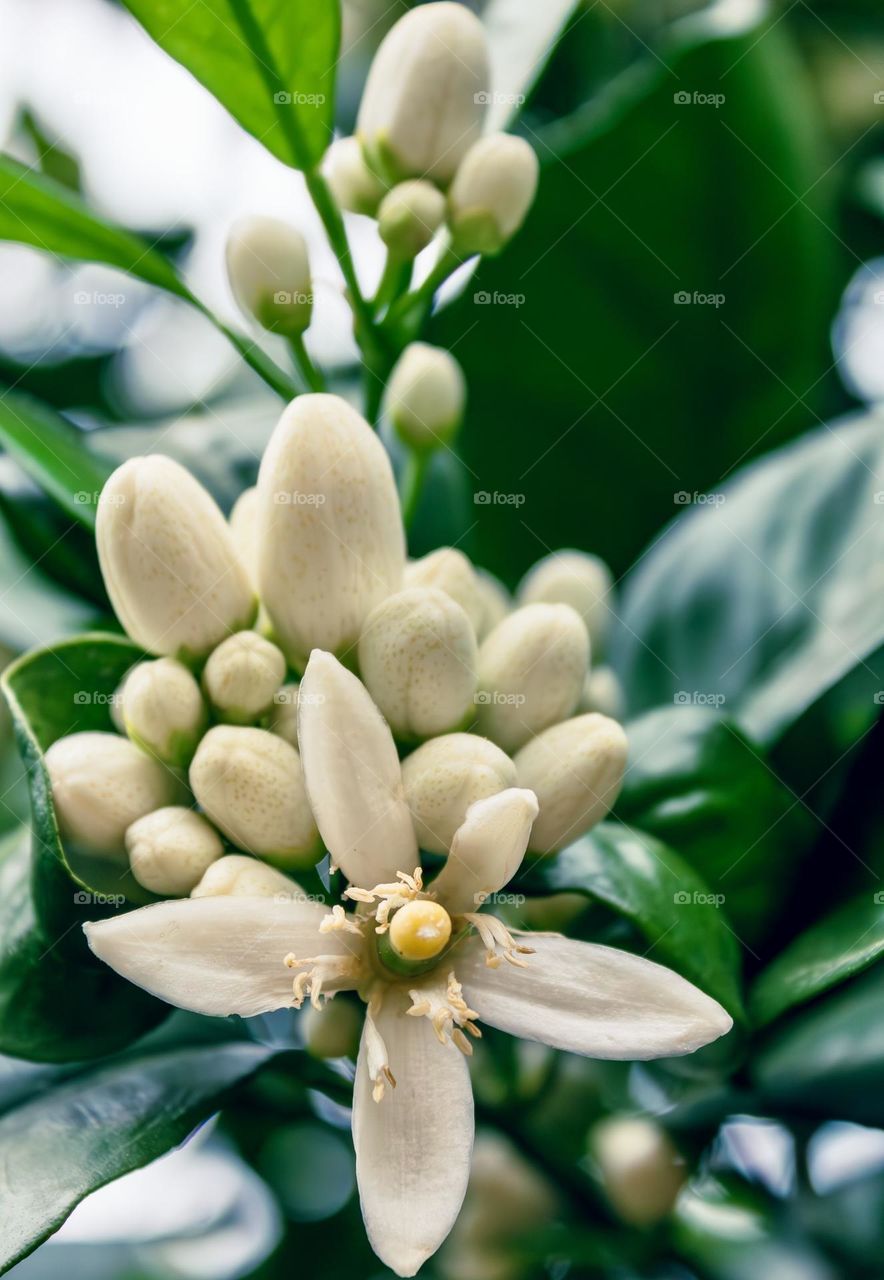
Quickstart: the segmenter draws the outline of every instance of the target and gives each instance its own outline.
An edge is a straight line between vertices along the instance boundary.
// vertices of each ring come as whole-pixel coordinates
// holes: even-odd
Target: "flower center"
[[[392,916],[389,927],[389,942],[395,952],[401,959],[412,962],[431,960],[442,952],[450,940],[452,929],[451,919],[446,910],[438,903],[428,900],[416,900],[402,906]]]

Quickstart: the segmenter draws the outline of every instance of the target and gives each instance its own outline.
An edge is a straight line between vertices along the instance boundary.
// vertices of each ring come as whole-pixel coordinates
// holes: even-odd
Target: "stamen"
[[[535,949],[518,944],[512,935],[498,918],[491,914],[464,913],[463,918],[475,928],[486,949],[486,965],[491,968],[498,968],[502,959],[517,967],[527,967],[526,962],[518,957],[533,954]]]
[[[438,977],[425,983],[421,986],[408,990],[413,1004],[406,1012],[410,1016],[428,1018],[440,1043],[444,1044],[449,1040],[467,1056],[473,1054],[472,1046],[464,1034],[464,1030],[475,1038],[481,1038],[481,1031],[473,1021],[480,1015],[468,1007],[462,995],[462,988],[452,971],[448,976],[444,986]]]
[[[339,905],[334,905],[330,914],[324,917],[319,926],[319,932],[324,934],[343,930],[362,936],[362,922],[353,915],[344,911],[343,907]]]
[[[294,1008],[300,1008],[308,994],[312,1007],[321,1009],[321,998],[324,986],[341,984],[348,985],[362,977],[362,967],[359,957],[352,955],[320,955],[300,959],[290,952],[283,960],[287,968],[303,970],[297,974],[293,982]]]
[[[390,1068],[386,1046],[377,1026],[376,1017],[380,1010],[383,999],[383,989],[378,986],[373,990],[367,1005],[364,1031],[366,1051],[366,1064],[373,1087],[372,1092],[373,1099],[377,1104],[383,1099],[387,1085],[394,1088],[398,1085]]]
[[[390,916],[400,908],[419,898],[431,898],[423,890],[422,870],[418,865],[413,874],[397,871],[397,881],[393,883],[381,883],[369,889],[351,885],[344,891],[343,896],[359,903],[370,905],[376,902],[379,904],[374,914],[376,932],[383,935],[389,927]]]

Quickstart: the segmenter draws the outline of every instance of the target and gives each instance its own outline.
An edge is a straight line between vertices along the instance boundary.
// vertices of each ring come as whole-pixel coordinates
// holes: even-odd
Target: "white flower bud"
[[[606,1195],[621,1219],[632,1226],[651,1227],[669,1215],[686,1180],[685,1164],[664,1130],[652,1120],[640,1117],[612,1116],[599,1122],[590,1133],[590,1146],[597,1163]]]
[[[480,642],[512,611],[513,601],[505,586],[497,577],[485,570],[475,569],[484,607],[481,623],[477,634]]]
[[[213,499],[185,468],[167,457],[155,455],[130,459],[114,471],[104,486],[97,510],[96,541],[104,582],[116,614],[130,638],[152,654],[188,658],[204,656],[231,632],[250,626],[257,606],[247,576],[236,553],[228,525]]]
[[[501,133],[483,137],[472,146],[460,164],[451,186],[448,199],[449,221],[454,246],[463,254],[496,254],[505,246],[520,227],[534,199],[538,182],[539,164],[534,150],[523,138]]]
[[[96,856],[125,862],[125,833],[132,823],[151,811],[173,803],[179,798],[181,788],[174,774],[125,738],[110,733],[89,731],[72,734],[58,740],[46,751],[45,762],[50,779],[56,816],[63,836],[79,848]]]
[[[314,1057],[321,1059],[333,1059],[343,1057],[356,1057],[362,1025],[364,1020],[359,1006],[354,1001],[339,997],[328,1000],[319,1008],[309,1003],[298,1020],[304,1036],[305,1049]]]
[[[303,896],[302,890],[295,882],[278,870],[255,858],[239,854],[227,854],[211,864],[189,896],[193,898],[220,896],[247,897],[270,897],[278,900],[295,898]]]
[[[444,184],[452,178],[463,156],[480,135],[490,80],[487,45],[484,29],[479,19],[460,3],[432,3],[410,10],[393,26],[378,48],[365,86],[357,122],[357,133],[371,167],[392,182],[411,177],[426,177]]]
[[[209,866],[223,855],[223,844],[215,829],[202,815],[191,809],[178,806],[171,806],[152,811],[135,822],[126,830],[125,841],[133,876],[142,886],[154,893],[164,897],[188,895],[200,881]]]
[[[383,199],[378,210],[378,230],[382,240],[393,256],[406,262],[411,260],[430,243],[445,217],[446,206],[444,197],[437,187],[423,179],[411,179],[396,185]]]
[[[462,826],[468,810],[473,804],[517,785],[517,771],[514,763],[503,751],[488,739],[469,733],[455,733],[428,740],[402,762],[402,777],[406,800],[410,808],[420,848],[432,853],[443,854],[449,851],[456,831]]]
[[[396,434],[405,443],[415,450],[432,450],[450,443],[456,434],[463,418],[466,396],[466,385],[462,369],[456,360],[447,350],[419,342],[408,345],[393,369],[386,389],[386,410]]]
[[[472,712],[476,681],[477,648],[474,631],[464,610],[444,592],[431,588],[410,588],[395,594],[377,606],[367,618],[359,640],[358,653],[361,678],[396,736],[407,740],[432,736],[460,726]]]
[[[321,394],[301,395],[285,409],[265,452],[259,475],[259,571],[262,600],[274,629],[274,636],[294,666],[303,666],[314,647],[341,653],[355,644],[366,616],[375,605],[402,585],[405,547],[396,486],[386,449],[364,419],[339,396]]]
[[[558,603],[569,604],[583,617],[594,648],[603,642],[610,621],[609,601],[613,586],[610,570],[600,558],[580,551],[565,550],[552,553],[536,563],[523,579],[516,593],[519,605],[538,603]]]
[[[456,601],[467,614],[477,635],[485,615],[485,600],[475,570],[466,555],[454,548],[443,547],[408,564],[405,569],[404,581],[406,587],[432,587],[443,591]]]
[[[306,797],[299,754],[289,743],[265,730],[249,727],[215,726],[203,737],[189,771],[190,787],[204,812],[235,846],[286,868],[313,866],[320,852],[318,835]]]
[[[203,688],[219,719],[236,725],[256,720],[268,711],[285,678],[287,661],[278,647],[253,631],[242,631],[226,639],[210,655],[203,672]]]
[[[519,786],[533,790],[540,804],[540,814],[535,823],[529,843],[529,851],[551,853],[574,841],[607,815],[619,793],[625,769],[628,745],[624,730],[616,721],[597,713],[588,713],[552,726],[524,746],[515,756]]]
[[[299,682],[290,682],[282,686],[274,696],[273,703],[267,715],[266,726],[271,732],[281,737],[294,747],[298,747],[298,722]]]
[[[310,324],[313,299],[308,253],[304,237],[295,227],[275,218],[263,216],[249,216],[239,219],[231,228],[226,247],[227,272],[234,296],[241,310],[247,315],[252,316],[266,329],[288,336],[299,336]]]
[[[257,590],[258,537],[257,532],[257,488],[252,486],[241,493],[230,513],[229,526],[236,551],[254,589]]]
[[[517,749],[536,734],[572,714],[580,698],[588,665],[589,649],[588,634],[578,614],[567,605],[532,604],[516,610],[503,620],[484,640],[479,651],[478,723],[480,730],[509,752]]]
[[[594,711],[617,720],[623,720],[625,705],[625,697],[620,681],[612,669],[606,665],[590,670],[587,676],[578,710],[582,712]]]
[[[374,216],[385,191],[385,186],[366,164],[361,145],[357,137],[344,137],[335,140],[326,151],[323,161],[323,171],[326,181],[339,208],[368,216]]]
[[[119,695],[120,715],[124,732],[141,748],[156,756],[162,763],[182,768],[189,763],[207,723],[207,711],[196,679],[187,667],[173,658],[162,658],[138,664],[126,676]]]

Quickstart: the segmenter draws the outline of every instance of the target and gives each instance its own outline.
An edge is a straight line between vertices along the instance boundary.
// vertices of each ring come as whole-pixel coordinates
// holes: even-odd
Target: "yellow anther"
[[[389,941],[395,952],[403,959],[409,961],[425,961],[439,955],[449,942],[452,926],[450,917],[442,906],[430,900],[416,900],[401,907],[392,915],[389,926]]]

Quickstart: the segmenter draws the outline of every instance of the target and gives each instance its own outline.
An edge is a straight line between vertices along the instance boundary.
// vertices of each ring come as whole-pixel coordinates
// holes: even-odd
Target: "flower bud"
[[[323,161],[323,170],[326,181],[339,208],[368,216],[374,216],[385,191],[385,186],[366,164],[361,145],[357,137],[344,137],[335,140],[326,151]]]
[[[173,803],[179,798],[180,786],[174,774],[127,739],[111,733],[89,731],[72,734],[56,741],[45,754],[45,762],[50,778],[56,815],[63,837],[84,851],[100,857],[125,861],[125,833],[132,823],[151,811]]]
[[[514,751],[536,734],[569,716],[577,706],[582,690],[588,664],[589,644],[587,632],[578,614],[567,605],[533,604],[516,610],[501,622],[482,643],[479,653],[479,692],[477,696],[479,729],[507,751]]]
[[[284,867],[308,867],[314,864],[321,850],[305,791],[299,754],[287,741],[262,729],[247,727],[215,726],[203,737],[189,772],[190,786],[203,811],[236,847]]]
[[[517,601],[521,605],[536,603],[559,603],[571,605],[584,619],[593,648],[602,645],[610,621],[609,602],[613,586],[611,574],[604,562],[596,556],[578,551],[564,550],[552,553],[536,563],[523,579],[517,591]]]
[[[378,231],[384,243],[395,258],[408,262],[430,243],[445,217],[445,198],[434,184],[422,179],[412,179],[396,185],[383,199],[378,210]]]
[[[453,548],[443,547],[408,564],[405,569],[404,581],[406,587],[433,587],[445,592],[463,608],[477,633],[485,616],[485,602],[476,572],[468,558],[460,551]]]
[[[539,167],[535,152],[523,138],[500,133],[483,137],[472,146],[460,164],[449,191],[448,216],[454,247],[465,255],[477,253],[488,255],[498,254],[521,226],[535,196],[538,181]]]
[[[236,551],[254,589],[257,590],[257,570],[258,550],[257,527],[257,488],[253,486],[242,492],[231,510],[229,518],[229,526]]]
[[[267,714],[266,727],[273,733],[284,739],[294,747],[298,746],[298,722],[299,682],[290,682],[282,686],[274,696],[273,703]]]
[[[257,607],[247,576],[238,559],[228,525],[213,499],[185,468],[167,457],[155,455],[130,459],[114,471],[104,486],[97,510],[96,541],[104,582],[116,614],[130,638],[152,654],[194,658],[204,656],[230,633],[251,625]]]
[[[276,646],[253,631],[242,631],[226,639],[210,655],[203,672],[203,688],[218,718],[229,723],[242,724],[256,720],[268,711],[286,675],[286,662],[283,654]]]
[[[402,585],[405,547],[396,486],[386,449],[364,419],[341,398],[333,395],[312,394],[300,396],[285,409],[265,452],[259,475],[259,573],[262,600],[274,630],[274,637],[294,666],[303,666],[314,647],[341,653],[354,646],[369,610]]]
[[[597,713],[588,713],[554,725],[525,745],[515,756],[519,785],[535,792],[541,806],[529,842],[529,850],[540,853],[551,853],[574,841],[607,815],[619,794],[626,763],[628,743],[622,727],[615,721]]]
[[[220,896],[245,897],[270,897],[278,900],[302,896],[302,891],[296,883],[280,871],[255,858],[237,854],[226,854],[210,865],[190,895],[193,898]]]
[[[363,1019],[359,1006],[354,1001],[339,997],[325,1001],[319,1008],[309,1003],[299,1018],[299,1024],[303,1032],[305,1048],[314,1058],[329,1059],[344,1057],[356,1058]]]
[[[381,603],[368,615],[358,645],[359,668],[365,685],[396,736],[405,739],[425,738],[443,733],[462,724],[472,711],[476,682],[477,647],[473,628],[464,610],[447,594],[434,588],[418,587],[401,591]]]
[[[264,216],[248,216],[239,219],[231,228],[226,247],[227,272],[234,296],[242,312],[255,318],[265,329],[287,336],[299,336],[309,326],[312,312],[312,288],[307,247],[303,236],[296,228],[281,220]]]
[[[484,29],[479,19],[460,3],[433,3],[410,10],[389,31],[375,54],[364,91],[357,120],[357,133],[371,168],[393,183],[409,177],[426,177],[443,184],[451,179],[463,157],[480,135],[490,79],[487,45]]]
[[[415,450],[425,451],[449,444],[457,433],[463,417],[466,395],[465,379],[460,365],[447,350],[416,341],[407,347],[394,367],[386,390],[386,411],[399,439]]]
[[[223,853],[223,844],[217,832],[205,818],[194,810],[176,805],[152,811],[135,822],[126,830],[125,841],[133,876],[142,886],[154,893],[164,897],[188,895],[200,881],[206,871]]]
[[[590,1146],[597,1163],[606,1195],[621,1219],[630,1225],[643,1228],[655,1225],[669,1215],[686,1180],[684,1162],[664,1130],[654,1121],[640,1117],[613,1116],[599,1122],[590,1133]]]
[[[177,768],[186,767],[192,757],[207,723],[207,712],[196,678],[183,664],[172,658],[161,658],[139,664],[130,670],[123,683],[119,698],[123,729],[131,740],[164,763]]]
[[[488,739],[469,733],[454,733],[431,739],[416,749],[402,762],[402,782],[420,847],[431,853],[444,854],[449,851],[456,831],[462,826],[468,809],[476,802],[516,786],[517,776],[515,764],[503,751]]]
[[[606,665],[590,670],[587,676],[578,710],[582,712],[594,711],[617,720],[623,720],[625,705],[625,698],[621,684],[613,670]]]
[[[512,610],[513,601],[503,583],[488,571],[477,569],[476,574],[483,603],[483,613],[477,636],[481,642]]]

